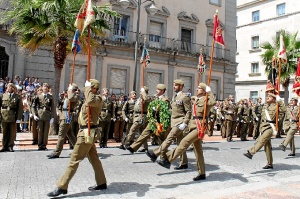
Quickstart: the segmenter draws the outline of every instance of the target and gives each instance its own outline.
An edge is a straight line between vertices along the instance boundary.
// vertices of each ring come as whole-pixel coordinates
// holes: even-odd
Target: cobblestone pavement
[[[189,168],[183,171],[175,171],[174,168],[178,162],[174,162],[169,170],[151,162],[144,153],[136,153],[132,155],[127,151],[116,148],[118,144],[110,143],[111,147],[103,149],[97,148],[101,160],[105,171],[108,184],[108,190],[91,192],[86,189],[95,183],[93,170],[87,159],[83,160],[69,186],[68,194],[61,198],[106,198],[122,198],[127,199],[140,198],[163,199],[218,198],[231,199],[250,198],[261,199],[300,198],[300,168],[299,161],[300,153],[296,153],[296,157],[288,157],[289,149],[285,152],[281,151],[278,146],[283,139],[272,139],[274,164],[274,170],[262,170],[266,163],[266,157],[263,149],[250,160],[243,156],[244,152],[253,145],[255,141],[243,142],[236,140],[232,142],[226,142],[218,136],[206,137],[203,145],[205,158],[207,179],[200,182],[195,182],[191,179],[197,175],[194,152],[188,150]],[[35,146],[24,147],[18,144],[14,153],[0,153],[0,199],[7,199],[39,199],[47,198],[46,194],[54,189],[56,181],[64,172],[68,163],[71,150],[64,150],[60,158],[51,160],[45,157],[52,151],[37,151]],[[296,136],[296,147],[299,152],[300,137]],[[54,148],[54,144],[47,148]],[[176,147],[173,144],[170,148]]]

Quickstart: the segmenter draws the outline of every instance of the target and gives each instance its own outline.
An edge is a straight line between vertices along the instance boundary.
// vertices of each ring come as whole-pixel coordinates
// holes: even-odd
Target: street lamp
[[[141,4],[145,3],[146,2],[150,1],[152,2],[150,8],[149,6],[148,10],[150,14],[151,15],[155,15],[158,10],[155,5],[154,0],[146,0],[143,2],[140,1],[142,0],[138,0],[138,15],[137,22],[136,35],[135,52],[135,60],[134,71],[134,75],[133,90],[135,90],[136,91],[140,89],[137,86],[137,79],[138,81],[140,76],[139,74],[137,78],[137,73],[138,59],[137,54],[139,42],[139,37],[140,19],[140,10]],[[129,6],[130,2],[129,0],[119,0],[121,7],[126,8]]]

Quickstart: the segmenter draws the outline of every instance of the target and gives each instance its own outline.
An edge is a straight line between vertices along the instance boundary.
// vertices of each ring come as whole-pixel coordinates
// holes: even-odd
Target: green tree
[[[287,63],[282,63],[281,66],[281,76],[280,81],[285,89],[285,91],[286,91],[290,81],[290,77],[295,74],[295,72],[297,69],[297,58],[300,57],[300,40],[298,39],[297,38],[298,32],[292,34],[284,30],[279,31],[283,36],[284,42],[286,49],[287,59]],[[272,39],[272,43],[268,42],[264,42],[261,44],[261,48],[265,50],[263,54],[261,55],[262,61],[265,66],[265,72],[268,77],[272,67],[272,63],[273,59],[278,57],[278,53],[280,46],[280,38],[278,35],[277,37]],[[286,99],[287,95],[285,95]],[[278,63],[277,66],[275,67],[278,67]]]

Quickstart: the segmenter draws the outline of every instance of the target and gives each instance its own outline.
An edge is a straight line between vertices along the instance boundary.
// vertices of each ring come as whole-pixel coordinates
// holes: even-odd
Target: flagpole
[[[70,85],[72,85],[74,80],[74,76],[75,64],[76,56],[77,48],[77,47],[76,44],[73,50],[72,48],[73,52],[73,58],[72,69],[71,76]],[[70,113],[71,107],[71,103],[69,100],[68,105],[68,118],[70,121]]]
[[[88,46],[87,51],[88,55],[87,66],[87,80],[90,81],[90,61],[91,57],[90,50],[90,25],[88,25]],[[87,114],[88,116],[88,126],[87,124],[88,128],[88,136],[90,136],[90,106],[88,106]]]
[[[145,57],[143,57],[142,68],[142,75],[141,88],[145,87],[144,86],[144,79],[145,73],[146,61],[147,61]],[[142,95],[141,111],[141,116],[143,116],[144,108],[144,100]],[[144,42],[143,53],[141,54],[145,54],[144,53],[146,42],[146,37],[144,37]]]
[[[278,79],[277,83],[278,87],[278,95],[280,98],[280,86],[281,70],[281,58],[278,58],[279,62],[278,73]],[[279,120],[278,122],[279,116],[279,105],[277,102],[276,107],[276,129],[279,133]]]

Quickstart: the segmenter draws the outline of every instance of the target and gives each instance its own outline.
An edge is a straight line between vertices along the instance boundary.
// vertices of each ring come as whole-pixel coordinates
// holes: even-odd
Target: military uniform
[[[213,134],[214,127],[217,115],[217,111],[215,107],[212,107],[210,110],[208,117],[209,118],[208,127],[208,136],[212,136]]]
[[[102,96],[103,105],[100,116],[100,124],[99,124],[102,130],[101,135],[101,136],[99,139],[100,143],[100,147],[107,147],[107,143],[109,131],[110,131],[111,119],[115,117],[114,112],[114,104],[111,98]]]
[[[259,131],[261,116],[262,112],[263,104],[259,103],[256,103],[254,107],[254,111],[252,111],[254,123],[253,132],[253,138],[256,139],[259,135]]]
[[[264,147],[267,158],[267,165],[263,168],[266,169],[273,168],[273,160],[272,153],[271,138],[273,134],[274,129],[272,127],[270,123],[275,124],[276,112],[276,104],[275,102],[272,102],[264,104],[262,111],[261,120],[260,130],[261,134],[257,139],[255,145],[249,149],[247,153],[243,154],[249,158],[251,158],[255,154],[263,147]],[[283,102],[281,100],[277,102],[279,106],[279,112],[280,112],[284,111],[285,107]],[[273,94],[267,94],[270,96],[274,98],[275,100],[275,95]],[[267,113],[268,113],[270,118],[268,119]]]
[[[284,121],[284,129],[286,133],[287,136],[286,137],[282,142],[280,146],[280,148],[284,151],[288,144],[290,144],[291,148],[291,156],[295,155],[295,144],[294,137],[295,133],[297,133],[299,125],[299,107],[296,105],[291,105],[287,107],[287,108]],[[299,100],[293,99],[297,101]]]
[[[236,109],[235,104],[234,104],[230,101],[224,103],[226,104],[224,105],[222,110],[225,116],[225,132],[224,132],[226,136],[228,142],[232,140],[232,136],[234,129],[234,123],[236,119],[235,115],[236,111]]]
[[[49,130],[50,126],[50,120],[55,117],[54,116],[55,111],[53,99],[52,95],[48,93],[42,93],[38,95],[37,96],[34,101],[32,107],[32,111],[34,115],[38,117],[37,126],[38,124],[38,149],[41,150],[47,150],[46,146],[47,146]],[[49,88],[49,84],[43,83],[43,88],[45,86]]]
[[[134,106],[136,101],[136,99],[132,99],[132,98],[125,102],[125,103],[122,109],[122,114],[123,118],[128,120],[126,126],[126,135],[128,135],[131,127],[133,123],[134,110]],[[134,93],[136,92],[134,91],[133,91]]]
[[[8,151],[13,152],[14,142],[16,138],[16,121],[22,119],[23,109],[23,104],[20,95],[13,93],[15,92],[8,93],[10,92],[5,92],[0,99],[1,113],[2,123],[1,121],[2,127],[3,136],[2,139],[2,148],[0,152]],[[12,87],[15,89],[14,85],[10,83],[7,87]]]
[[[58,137],[58,141],[56,147],[56,149],[52,152],[53,153],[47,156],[50,158],[57,158],[60,156],[66,136],[68,137],[68,139],[72,146],[74,146],[76,139],[74,134],[71,129],[71,125],[73,121],[73,115],[74,109],[77,104],[79,101],[79,95],[72,89],[78,89],[77,85],[73,83],[71,87],[68,88],[67,94],[68,94],[63,100],[63,104],[62,109],[60,112],[59,120],[60,120]]]
[[[98,126],[98,117],[101,111],[102,105],[102,100],[101,96],[93,93],[91,89],[95,88],[99,88],[100,84],[97,80],[91,79],[91,86],[86,86],[84,92],[85,96],[85,100],[83,104],[80,112],[78,121],[80,126],[80,129],[77,136],[77,141],[74,147],[69,164],[64,174],[57,183],[57,187],[60,189],[60,193],[54,191],[48,194],[48,196],[57,196],[62,193],[66,193],[70,181],[76,172],[80,162],[86,157],[87,157],[93,168],[95,173],[95,179],[98,186],[88,188],[90,190],[95,190],[99,187],[102,187],[102,189],[106,189],[106,179],[102,165],[102,164],[98,156],[95,144],[96,138],[92,137],[93,139],[91,143],[85,141],[85,131],[87,131],[88,123],[88,105],[90,108],[90,126],[91,130],[97,130]],[[97,133],[94,134],[97,136]]]
[[[238,115],[240,124],[240,135],[241,141],[247,141],[247,135],[250,119],[250,112],[251,108],[246,104],[243,104],[243,105],[239,107],[237,115]]]
[[[128,148],[134,141],[136,131],[137,132],[141,133],[147,125],[148,123],[146,116],[149,103],[151,102],[151,98],[147,94],[144,96],[141,95],[136,102],[134,106],[133,125],[132,125],[128,134],[124,140],[123,139],[122,145],[126,148]],[[148,146],[146,141],[144,144],[144,148],[148,150]],[[146,93],[148,92],[148,88],[146,87],[144,87],[146,91]],[[142,107],[143,105],[143,109],[142,111]],[[142,99],[143,97],[143,101]]]
[[[202,146],[202,141],[198,136],[198,132],[199,130],[197,126],[197,122],[201,122],[199,123],[202,124],[203,115],[205,103],[205,96],[203,96],[196,99],[195,105],[193,105],[193,116],[189,123],[188,128],[189,126],[189,132],[183,139],[175,149],[171,150],[166,153],[167,159],[169,162],[173,162],[180,155],[185,152],[186,149],[192,144],[193,144],[193,148],[196,158],[196,162],[197,168],[199,175],[193,179],[196,181],[197,180],[202,180],[206,178],[205,175],[205,166],[203,153]],[[210,110],[216,103],[216,102],[212,93],[208,91],[208,95],[207,110]],[[206,89],[206,85],[204,83],[200,83],[198,88]]]
[[[181,91],[179,91],[173,98],[171,102],[172,111],[171,118],[171,128],[172,128],[167,137],[164,141],[159,147],[154,149],[153,152],[154,153],[156,157],[160,156],[161,160],[166,160],[167,158],[166,154],[170,145],[172,144],[175,139],[178,146],[179,145],[184,136],[183,133],[184,129],[182,130],[179,129],[179,125],[185,124],[187,126],[190,120],[191,116],[191,98],[187,95]],[[181,155],[180,165],[186,165],[188,164],[188,160],[186,155],[186,151]],[[181,80],[174,80],[174,83],[183,85],[183,81]],[[148,152],[152,153],[152,150]]]
[[[31,122],[31,126],[32,124],[31,128],[32,136],[33,140],[32,145],[36,145],[38,142],[38,134],[37,121],[33,119],[35,118],[33,118],[34,113],[32,111],[33,105],[33,101],[34,103],[35,99],[37,96],[36,94],[32,94],[31,97],[30,105],[30,109],[31,117],[29,119]]]
[[[122,114],[122,110],[125,103],[123,99],[123,101],[121,101],[120,100],[115,103],[115,112],[116,120],[114,126],[114,138],[117,142],[121,142],[121,141],[123,137],[123,132],[125,124],[125,121]]]

